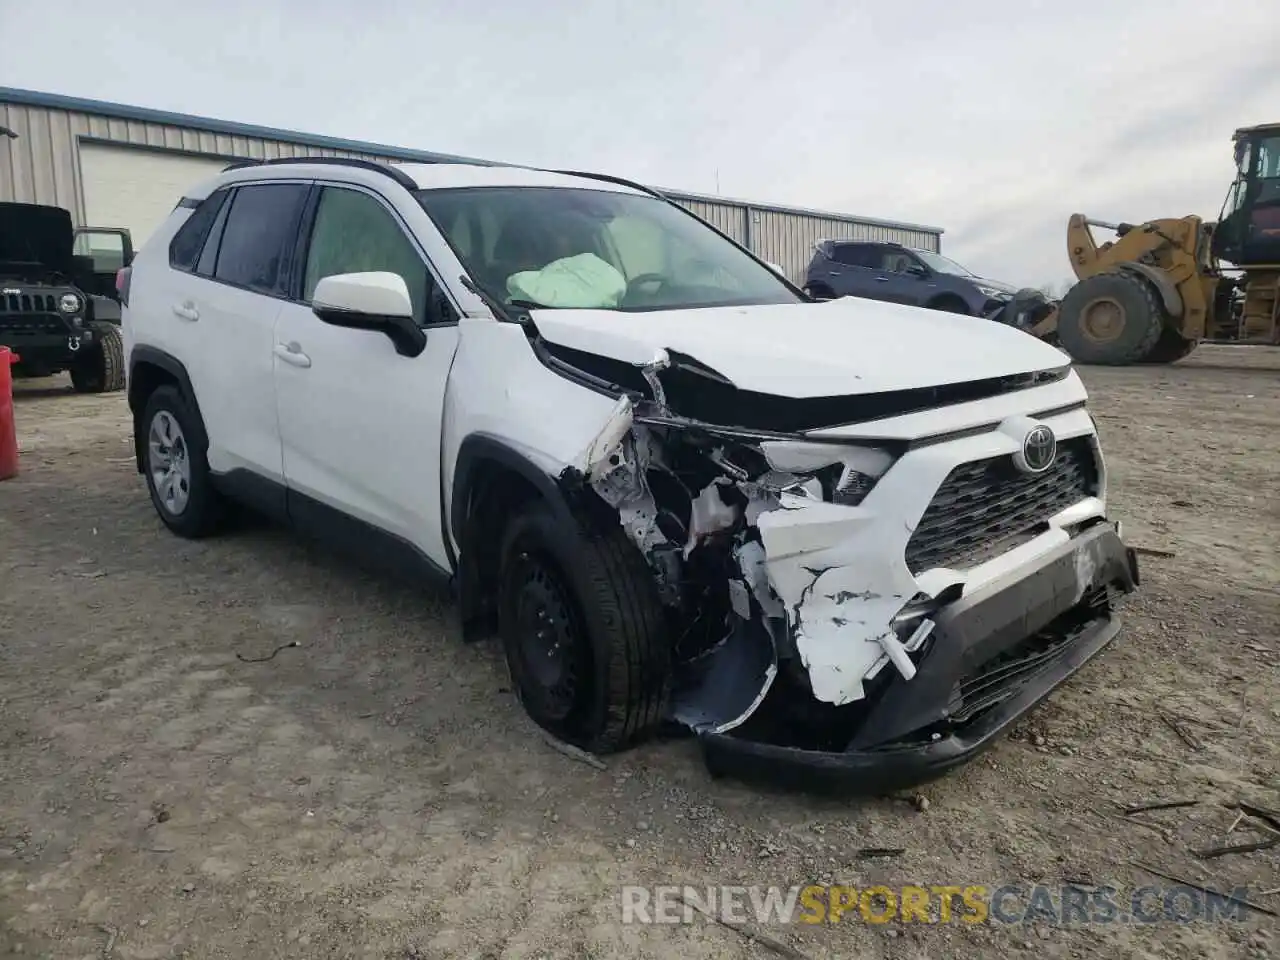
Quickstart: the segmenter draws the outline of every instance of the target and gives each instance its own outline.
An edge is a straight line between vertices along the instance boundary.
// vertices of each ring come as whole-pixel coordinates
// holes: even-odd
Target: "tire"
[[[1147,356],[1138,362],[1145,364],[1172,364],[1184,358],[1193,352],[1200,341],[1184,339],[1177,331],[1166,327],[1158,341]]]
[[[226,505],[213,487],[207,461],[203,426],[187,401],[175,386],[165,385],[157,388],[148,398],[139,427],[143,446],[143,471],[152,503],[161,519],[170,530],[185,538],[198,539],[216,531],[224,517]],[[158,478],[165,471],[161,458],[167,436],[169,443],[169,462],[173,463],[178,456],[179,445],[186,465],[185,477],[175,476],[173,487]],[[179,483],[178,479],[185,479],[185,486]]]
[[[77,363],[69,369],[73,387],[79,393],[92,393],[115,392],[122,390],[125,382],[125,372],[123,342],[120,326],[108,323],[91,323],[90,328],[96,333],[96,342]]]
[[[970,315],[970,311],[967,306],[962,300],[952,297],[947,297],[928,304],[927,307],[930,309],[957,314]]]
[[[1098,365],[1127,365],[1145,362],[1159,343],[1165,327],[1165,312],[1150,284],[1135,274],[1117,272],[1095,275],[1075,285],[1065,296],[1060,309],[1057,330],[1063,348],[1078,362]]]
[[[836,298],[834,291],[829,287],[820,283],[806,285],[804,288],[805,292],[810,296],[816,299],[827,300]]]
[[[502,543],[498,589],[498,622],[512,681],[524,708],[537,724],[563,740],[595,753],[623,750],[653,734],[662,722],[669,693],[671,650],[664,613],[649,569],[635,546],[620,528],[594,534],[554,513],[545,503],[535,502],[522,509],[508,526]]]

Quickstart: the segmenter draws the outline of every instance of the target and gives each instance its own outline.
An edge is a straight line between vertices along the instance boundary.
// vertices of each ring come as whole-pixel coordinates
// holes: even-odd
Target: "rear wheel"
[[[816,299],[824,300],[835,299],[836,295],[832,289],[824,284],[818,283],[805,285],[804,290],[808,295]]]
[[[530,718],[557,737],[593,752],[612,752],[630,746],[654,732],[663,718],[669,686],[670,649],[663,612],[650,572],[634,545],[619,528],[594,535],[535,501],[514,518],[503,541],[498,599],[500,631],[514,686]]]
[[[203,430],[190,406],[176,387],[166,385],[157,388],[148,398],[141,421],[144,473],[148,490],[157,513],[169,529],[183,537],[200,538],[215,531],[224,515],[223,501],[212,484],[202,437]]]
[[[1125,365],[1146,362],[1159,342],[1165,327],[1165,313],[1152,287],[1137,275],[1118,272],[1096,275],[1075,285],[1064,298],[1059,313],[1057,333],[1064,349],[1078,362],[1101,365]]]
[[[125,379],[123,341],[120,327],[114,324],[102,323],[92,323],[91,328],[95,334],[95,344],[81,351],[70,371],[72,385],[77,392],[86,393],[114,392],[123,389]]]

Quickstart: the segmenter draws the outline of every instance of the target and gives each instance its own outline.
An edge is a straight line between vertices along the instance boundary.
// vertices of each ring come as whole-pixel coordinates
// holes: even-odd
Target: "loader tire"
[[[1145,364],[1172,364],[1184,358],[1194,351],[1200,341],[1184,339],[1175,329],[1166,328],[1155,346],[1150,353],[1139,362]]]
[[[1081,363],[1099,365],[1127,365],[1145,362],[1158,345],[1165,327],[1165,312],[1154,290],[1143,278],[1132,274],[1117,272],[1096,275],[1078,283],[1064,297],[1059,315],[1057,332],[1062,346],[1071,357]]]

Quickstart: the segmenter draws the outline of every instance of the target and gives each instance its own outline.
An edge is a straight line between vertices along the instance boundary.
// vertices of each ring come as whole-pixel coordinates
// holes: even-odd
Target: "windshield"
[[[655,197],[602,190],[549,187],[476,187],[418,191],[418,200],[447,239],[472,280],[488,294],[504,303],[521,302],[552,307],[580,307],[635,311],[798,302],[802,299],[777,275],[691,215]]]
[[[966,268],[944,256],[929,251],[913,250],[914,254],[931,269],[937,272],[959,276],[977,276]]]

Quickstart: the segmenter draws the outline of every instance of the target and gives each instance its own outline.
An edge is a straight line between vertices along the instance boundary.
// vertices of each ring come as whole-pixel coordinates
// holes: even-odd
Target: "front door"
[[[373,192],[352,186],[324,186],[314,199],[297,301],[285,304],[276,323],[273,352],[285,476],[290,492],[365,522],[410,543],[439,566],[448,568],[441,522],[440,441],[445,389],[458,338],[457,316],[442,294],[419,248],[390,204]],[[332,326],[321,321],[310,309],[311,296],[322,277],[366,271],[388,271],[401,275],[409,289],[417,320],[428,331],[425,352],[412,358],[399,355],[385,333]]]

